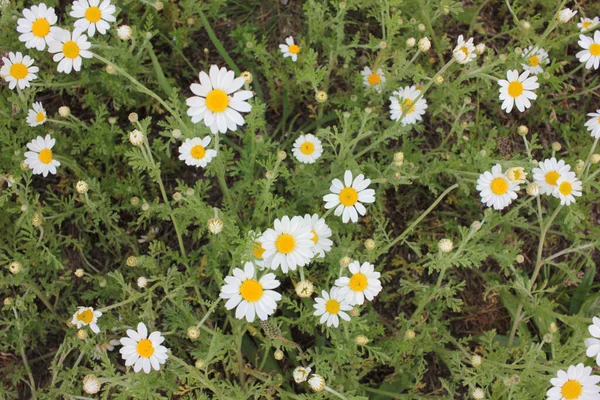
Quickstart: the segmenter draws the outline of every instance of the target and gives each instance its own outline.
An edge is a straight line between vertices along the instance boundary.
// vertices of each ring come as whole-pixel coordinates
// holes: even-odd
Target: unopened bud
[[[517,131],[519,135],[523,136],[527,135],[529,131],[528,127],[524,125],[520,125]]]
[[[83,194],[87,193],[89,188],[88,184],[84,181],[78,181],[76,184],[76,190],[79,194]]]
[[[313,283],[308,280],[305,279],[298,282],[295,287],[296,294],[301,298],[307,298],[311,297],[314,292],[314,287]]]
[[[438,242],[438,248],[440,252],[444,253],[448,253],[452,251],[453,249],[453,243],[450,239],[444,238]]]
[[[283,351],[279,349],[277,349],[274,353],[274,358],[279,361],[283,359],[284,355]]]
[[[375,248],[376,244],[374,240],[372,239],[367,239],[364,244],[366,249],[369,250],[373,250]]]
[[[354,340],[356,345],[361,346],[368,344],[369,340],[365,335],[358,335],[360,336],[356,336]]]
[[[327,102],[328,97],[327,93],[324,91],[319,91],[315,94],[315,98],[318,103],[324,103],[326,100]]]
[[[138,261],[137,257],[133,256],[129,256],[126,261],[127,266],[132,267],[133,267],[137,266],[138,262]]]
[[[84,275],[84,270],[80,268],[81,269],[78,269],[74,271],[74,275],[79,278],[83,277]]]
[[[81,329],[77,331],[77,336],[80,340],[84,340],[88,338],[88,334],[86,330]]]
[[[421,52],[425,52],[429,51],[431,47],[431,43],[429,39],[426,37],[424,37],[420,39],[418,43],[418,47]]]
[[[551,144],[552,150],[557,152],[561,150],[562,149],[562,145],[561,144],[557,142],[554,142]]]
[[[404,335],[404,338],[407,340],[413,340],[416,336],[416,332],[413,330],[407,330]]]
[[[71,115],[71,111],[69,107],[67,106],[61,106],[58,110],[59,115],[64,118],[66,118],[70,116]]]
[[[410,48],[414,47],[416,44],[416,39],[412,37],[409,37],[406,42],[406,46]]]
[[[200,335],[200,331],[198,327],[194,326],[190,326],[187,330],[187,335],[189,339],[193,340],[198,339],[198,338]]]

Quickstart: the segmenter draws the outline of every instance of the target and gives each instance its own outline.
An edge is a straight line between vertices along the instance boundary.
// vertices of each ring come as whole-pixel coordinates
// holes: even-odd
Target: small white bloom
[[[338,278],[335,282],[335,286],[340,287],[340,295],[351,305],[362,305],[365,300],[371,301],[379,294],[382,289],[380,278],[380,273],[374,270],[374,265],[368,262],[364,262],[361,266],[358,261],[354,261],[349,264],[348,269],[352,275],[349,277],[344,277]]]
[[[588,113],[587,115],[592,118],[588,120],[585,124],[585,125],[593,138],[600,138],[600,109],[599,109],[594,113]]]
[[[83,382],[83,391],[89,394],[95,394],[99,392],[101,387],[101,383],[99,379],[94,375],[88,375],[84,377]]]
[[[25,48],[34,48],[40,51],[44,50],[49,39],[52,30],[57,28],[52,26],[58,21],[53,7],[48,7],[43,3],[29,7],[22,10],[23,18],[19,18],[17,22],[17,31],[20,33],[19,40],[25,43]]]
[[[371,70],[368,66],[365,66],[361,73],[363,77],[363,82],[364,86],[370,87],[374,88],[377,92],[381,92],[382,88],[386,81],[383,71],[380,67],[375,72]]]
[[[325,388],[326,384],[325,380],[322,376],[315,374],[314,373],[308,381],[308,383],[312,390],[316,392],[321,391]]]
[[[179,148],[179,160],[185,161],[185,165],[205,168],[211,160],[217,156],[216,150],[208,149],[207,148],[211,141],[211,136],[206,136],[203,138],[186,139],[184,143]]]
[[[490,171],[486,171],[479,176],[476,189],[480,192],[481,202],[485,204],[488,207],[492,207],[496,210],[501,210],[511,204],[512,201],[518,197],[516,191],[520,190],[518,183],[512,181],[502,172],[502,168],[500,164],[496,164]]]
[[[585,339],[585,345],[587,349],[585,354],[589,357],[596,358],[596,362],[600,367],[600,318],[594,316],[592,325],[588,326],[588,330],[592,338]]]
[[[316,316],[320,316],[320,322],[321,324],[325,323],[328,327],[332,326],[336,328],[338,327],[340,318],[346,321],[350,321],[350,316],[345,312],[352,310],[352,306],[347,302],[339,287],[333,287],[328,294],[324,289],[322,292],[322,297],[317,297],[313,306],[315,308],[314,315]]]
[[[127,337],[120,338],[120,342],[123,347],[119,350],[125,362],[125,366],[133,366],[135,374],[143,370],[146,374],[150,373],[151,369],[160,370],[160,364],[164,364],[168,357],[167,353],[168,349],[161,345],[165,339],[159,331],[155,331],[148,335],[148,331],[146,325],[141,322],[137,325],[137,330],[127,329]]]
[[[518,184],[525,183],[527,175],[528,175],[525,171],[523,167],[511,167],[513,168],[509,168],[506,172],[506,177],[507,175],[508,179]]]
[[[265,260],[265,265],[274,270],[281,267],[282,272],[286,273],[290,270],[295,270],[298,266],[302,267],[308,264],[314,255],[314,243],[312,239],[314,235],[311,231],[311,227],[306,224],[303,218],[299,216],[294,216],[291,220],[288,216],[284,216],[281,220],[277,219],[274,222],[274,229],[269,229],[258,239],[265,251],[263,257]]]
[[[469,38],[466,42],[464,39],[463,35],[460,35],[457,40],[457,45],[453,51],[453,55],[456,61],[461,64],[465,64],[472,61],[476,59],[475,47],[473,42],[473,38]]]
[[[543,72],[543,65],[549,64],[549,60],[547,51],[534,45],[534,47],[528,47],[523,51],[522,56],[527,62],[522,64],[523,68],[533,74],[538,74]]]
[[[284,58],[289,57],[291,58],[293,62],[297,62],[298,53],[300,52],[300,48],[299,46],[295,44],[294,39],[291,35],[285,39],[286,44],[281,44],[280,43],[279,48],[282,53]]]
[[[306,381],[308,377],[312,370],[310,367],[296,367],[293,372],[293,376],[296,383],[301,383]]]
[[[565,8],[558,12],[557,19],[562,23],[566,23],[574,17],[577,13],[577,11],[574,11],[569,8]]]
[[[390,106],[391,119],[395,121],[401,120],[402,126],[410,125],[422,120],[422,116],[428,107],[426,99],[422,95],[417,102],[416,99],[420,96],[421,92],[415,85],[405,87],[393,92],[393,94],[390,98],[391,103]]]
[[[9,85],[9,89],[13,90],[17,87],[22,90],[25,88],[30,86],[31,81],[37,78],[36,72],[40,71],[38,67],[33,65],[34,61],[32,58],[26,55],[24,56],[19,52],[15,53],[9,52],[8,57],[2,57],[3,66],[0,69],[0,77],[4,79]]]
[[[576,202],[575,197],[580,197],[582,194],[582,182],[576,178],[574,174],[565,174],[557,180],[557,184],[552,196],[559,198],[561,202],[561,205],[569,205]]]
[[[313,241],[314,245],[313,251],[316,257],[323,258],[331,249],[333,242],[329,239],[332,235],[332,231],[328,226],[323,218],[320,218],[318,214],[306,214],[304,217],[305,224],[310,228],[313,235],[311,240]]]
[[[127,40],[131,39],[132,35],[132,29],[130,26],[126,25],[121,25],[117,30],[117,34],[120,39],[123,40]]]
[[[533,168],[532,171],[534,182],[540,186],[540,194],[554,194],[558,186],[558,180],[562,177],[573,178],[575,177],[575,173],[571,171],[571,167],[562,160],[557,161],[553,156],[552,158],[539,162],[539,168]]]
[[[136,129],[129,133],[129,140],[132,145],[138,147],[142,145],[145,138],[145,135],[140,131]]]
[[[73,2],[72,9],[69,15],[74,18],[78,18],[74,25],[76,29],[83,31],[87,30],[87,34],[91,37],[95,34],[96,30],[103,35],[111,28],[109,22],[115,22],[116,20],[114,14],[116,11],[116,7],[110,3],[110,0],[103,0],[101,4],[99,0],[77,0]]]
[[[547,400],[595,400],[600,398],[600,387],[596,385],[600,382],[600,376],[595,376],[591,375],[592,371],[592,367],[584,367],[583,362],[575,366],[571,365],[566,372],[562,370],[557,371],[557,377],[551,379],[550,383],[554,386],[546,392]]]
[[[97,324],[97,320],[102,316],[102,312],[98,311],[94,311],[93,307],[78,307],[78,311],[73,315],[71,322],[72,324],[77,326],[78,329],[84,326],[89,325],[90,329],[97,334],[101,332]]]
[[[580,35],[578,43],[583,50],[578,52],[576,56],[581,63],[585,63],[585,68],[590,69],[592,68],[596,70],[600,67],[600,31],[595,31],[593,38],[584,35]]]
[[[87,36],[77,29],[72,33],[64,29],[58,29],[52,32],[50,40],[48,42],[48,51],[54,54],[53,61],[58,62],[57,71],[63,73],[69,74],[73,70],[80,71],[82,64],[82,58],[92,58],[92,52],[90,51],[91,43],[87,40]]]
[[[56,174],[56,168],[62,164],[53,158],[53,153],[51,149],[55,146],[55,140],[48,134],[44,137],[39,136],[27,144],[27,148],[31,151],[24,152],[25,159],[24,163],[32,170],[33,174],[42,174],[45,178],[49,173]]]
[[[311,134],[303,134],[298,137],[294,142],[292,152],[295,158],[302,163],[309,164],[313,164],[316,160],[320,158],[323,152],[322,142],[315,136]]]
[[[47,120],[47,115],[45,110],[40,102],[34,102],[32,108],[28,111],[28,115],[26,120],[30,127],[35,127],[44,124]]]
[[[593,29],[599,26],[600,26],[600,18],[597,16],[592,19],[588,18],[581,18],[579,23],[576,25],[580,28],[581,32],[582,32]]]
[[[350,170],[346,170],[344,176],[344,183],[338,179],[333,179],[332,184],[329,189],[331,193],[324,196],[323,199],[326,202],[325,209],[335,208],[334,215],[338,216],[342,216],[342,223],[348,223],[349,221],[358,222],[358,215],[364,216],[366,213],[366,209],[362,203],[375,203],[375,191],[367,188],[371,184],[371,179],[365,179],[363,173],[354,178]]]
[[[531,107],[530,99],[535,100],[538,96],[532,91],[540,87],[536,76],[529,77],[530,71],[525,71],[519,75],[518,70],[509,70],[507,73],[507,80],[499,80],[498,83],[500,85],[499,94],[500,92],[499,99],[503,102],[501,108],[508,113],[510,113],[515,105],[520,112],[522,112],[526,109]]]
[[[113,351],[115,348],[115,346],[120,344],[119,340],[112,339],[112,340],[107,341],[96,345],[93,353],[92,356],[93,359],[97,360],[101,359],[103,355],[109,351]]]
[[[139,288],[144,288],[147,286],[148,282],[146,277],[141,276],[137,279],[136,283]]]

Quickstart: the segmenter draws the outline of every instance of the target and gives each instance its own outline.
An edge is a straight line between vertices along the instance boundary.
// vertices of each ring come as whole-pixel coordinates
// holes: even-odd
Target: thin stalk
[[[240,70],[235,63],[223,46],[215,34],[210,25],[207,19],[201,9],[198,9],[197,11],[200,17],[201,22],[205,29],[211,41],[219,53],[224,59],[232,70],[238,75],[240,74]]]

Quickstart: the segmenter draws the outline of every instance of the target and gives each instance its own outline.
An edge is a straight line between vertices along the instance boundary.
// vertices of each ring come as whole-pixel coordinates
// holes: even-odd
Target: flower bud
[[[76,334],[79,340],[84,340],[88,338],[88,334],[86,330],[80,329],[79,329]]]
[[[374,240],[372,239],[366,239],[364,243],[366,249],[370,251],[371,250],[375,249],[376,244]]]
[[[404,338],[407,340],[413,340],[416,336],[416,332],[413,330],[407,330],[404,335]]]
[[[74,275],[79,278],[82,278],[84,275],[84,270],[80,268],[81,269],[77,269],[74,271]]]
[[[17,274],[21,272],[22,270],[22,264],[18,261],[12,261],[9,265],[9,271],[13,274]]]
[[[298,282],[295,286],[295,290],[297,295],[301,298],[310,298],[314,292],[314,287],[313,283],[308,280],[305,279]]]
[[[11,297],[5,297],[3,301],[4,306],[12,306],[14,302],[14,299]]]
[[[99,392],[101,388],[101,383],[99,379],[94,375],[88,375],[84,377],[83,382],[83,391],[89,394],[95,394]]]
[[[138,122],[139,118],[138,114],[134,112],[133,112],[128,115],[128,120],[133,123],[136,122]]]
[[[66,118],[70,116],[71,115],[71,111],[69,107],[67,106],[61,106],[60,108],[59,106],[58,112],[61,117]]]
[[[311,371],[311,367],[296,367],[293,372],[293,376],[296,383],[301,383],[306,381]]]
[[[218,234],[222,232],[224,227],[224,225],[223,221],[218,218],[210,218],[207,223],[208,231],[213,234]]]
[[[472,396],[472,398],[475,400],[481,400],[485,399],[485,395],[482,389],[481,388],[477,388],[473,391]]]
[[[322,376],[315,374],[314,373],[308,381],[308,383],[312,390],[316,392],[322,391],[325,388],[326,384],[325,380]]]
[[[442,75],[436,75],[434,78],[434,83],[438,84],[436,85],[441,85],[444,81],[444,79]]]
[[[553,335],[550,333],[548,333],[543,336],[543,340],[544,342],[549,344],[552,343],[553,339]]]
[[[395,162],[399,162],[404,161],[404,153],[402,152],[397,152],[393,154],[393,159]]]
[[[328,97],[327,93],[324,91],[319,91],[315,94],[315,98],[318,103],[324,103],[326,100],[327,102]]]
[[[179,201],[182,199],[182,194],[179,192],[175,192],[172,197],[173,197],[173,200],[178,202]]]
[[[171,134],[173,138],[178,139],[182,136],[182,133],[180,129],[174,129]]]
[[[241,77],[244,78],[245,81],[247,85],[251,84],[253,80],[253,76],[251,72],[247,71],[245,71],[241,73]]]
[[[409,37],[406,42],[406,46],[410,48],[414,47],[416,43],[416,39],[413,37]]]
[[[135,196],[130,199],[130,204],[134,206],[140,205],[139,204],[140,199],[137,197]]]
[[[522,264],[525,260],[524,256],[520,254],[518,255],[517,255],[515,259],[517,263]]]
[[[438,248],[440,252],[444,253],[448,253],[452,251],[453,249],[453,243],[450,239],[444,238],[438,242]]]
[[[528,127],[524,125],[520,125],[517,131],[519,135],[523,136],[527,135],[529,131]]]
[[[150,209],[150,205],[148,203],[144,202],[141,207],[142,211],[148,211]]]
[[[421,52],[425,52],[429,51],[431,47],[431,43],[429,39],[426,37],[422,37],[418,42],[418,47]]]
[[[287,153],[285,151],[281,150],[282,151],[278,151],[277,156],[278,159],[282,161],[286,159],[287,157]]]
[[[482,364],[483,360],[481,356],[476,354],[471,357],[471,365],[474,367],[478,367]]]
[[[484,43],[480,43],[476,45],[475,48],[474,52],[479,55],[481,55],[485,52],[486,48],[486,46]]]
[[[522,20],[521,23],[522,27],[524,30],[528,30],[531,29],[531,25],[528,21]]]
[[[368,344],[369,340],[365,335],[358,335],[360,336],[356,336],[354,340],[356,345],[361,346]]]
[[[577,160],[575,167],[575,171],[578,173],[581,173],[583,170],[585,166],[585,162],[582,160]]]
[[[540,193],[540,187],[539,185],[535,183],[532,183],[528,185],[526,189],[526,193],[530,196],[538,196]]]
[[[593,164],[597,164],[600,163],[600,154],[592,154],[590,158],[590,162]]]
[[[275,360],[279,360],[278,361],[283,359],[284,355],[283,351],[282,351],[279,349],[278,349],[274,352],[274,356]]]
[[[557,332],[558,330],[558,328],[555,322],[551,322],[549,326],[549,332],[553,334]]]
[[[132,29],[130,26],[126,25],[121,25],[117,30],[117,34],[120,39],[125,41],[131,39],[132,35]]]
[[[565,8],[558,12],[557,19],[558,17],[559,22],[564,23],[566,23],[574,17],[577,13],[577,11],[574,11],[569,8]]]
[[[76,184],[76,190],[79,194],[83,194],[87,193],[89,188],[88,184],[84,181],[78,181]]]
[[[138,262],[138,261],[137,257],[133,256],[129,256],[126,261],[127,266],[132,267],[133,267],[137,266]]]
[[[108,74],[115,75],[117,71],[115,66],[111,64],[107,64],[109,65],[106,65],[105,69]]]
[[[561,144],[557,142],[554,142],[551,144],[552,150],[557,152],[561,150],[562,149],[562,145]]]
[[[147,278],[146,278],[142,276],[138,278],[136,282],[138,287],[140,288],[144,288],[146,287],[148,282],[147,283]]]
[[[205,369],[207,365],[205,360],[196,360],[195,365],[196,368],[200,370]]]
[[[155,8],[159,11],[163,9],[164,7],[164,3],[159,1],[154,4]]]
[[[40,227],[43,223],[43,218],[39,213],[35,213],[33,217],[32,218],[32,225],[35,227]]]
[[[190,326],[187,330],[187,335],[189,339],[193,340],[198,339],[200,335],[200,331],[198,327],[194,326]]]
[[[142,145],[144,140],[144,134],[140,131],[136,129],[129,133],[129,140],[132,145],[138,147]]]
[[[350,264],[351,260],[350,257],[346,256],[340,259],[340,266],[345,267],[346,267]]]

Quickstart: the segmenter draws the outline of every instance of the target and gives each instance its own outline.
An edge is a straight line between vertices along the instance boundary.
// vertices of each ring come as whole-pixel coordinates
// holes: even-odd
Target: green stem
[[[12,309],[15,316],[16,322],[19,338],[19,348],[24,365],[26,371],[29,378],[32,399],[37,399],[36,390],[36,386],[34,378],[24,349],[25,345],[23,337],[23,333],[22,328],[18,314],[16,308],[13,307]]]
[[[240,70],[237,66],[215,34],[201,9],[197,9],[202,23],[211,41],[216,48],[219,53],[224,59],[232,70],[238,75],[242,72]]]

